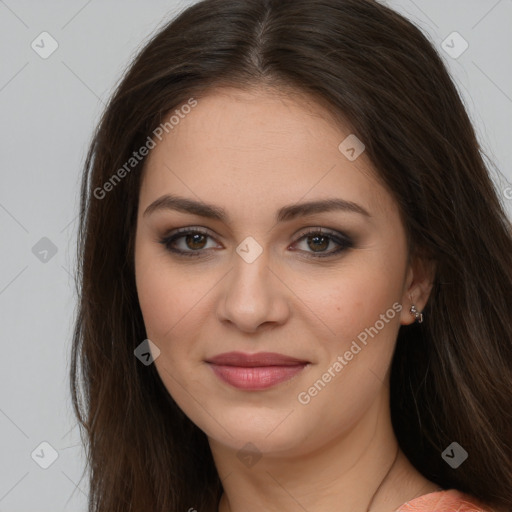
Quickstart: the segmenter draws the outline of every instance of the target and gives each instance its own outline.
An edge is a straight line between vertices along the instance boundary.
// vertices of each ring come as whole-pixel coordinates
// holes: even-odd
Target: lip
[[[310,362],[276,353],[264,352],[249,354],[238,352],[230,352],[217,355],[207,360],[215,375],[225,382],[239,389],[250,390],[260,390],[269,388],[292,378],[309,365]]]
[[[220,354],[206,360],[206,362],[218,365],[244,367],[280,366],[287,366],[310,363],[308,361],[299,359],[277,353],[263,352],[251,354],[240,352],[229,352]]]

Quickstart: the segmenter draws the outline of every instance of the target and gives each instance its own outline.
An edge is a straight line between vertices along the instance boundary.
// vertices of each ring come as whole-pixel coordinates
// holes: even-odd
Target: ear
[[[414,316],[410,311],[411,305],[415,305],[417,311],[421,313],[426,305],[431,292],[435,276],[436,269],[435,260],[422,255],[415,255],[411,260],[408,267],[404,290],[401,302],[403,306],[401,313],[400,321],[401,325],[409,325],[416,321]]]

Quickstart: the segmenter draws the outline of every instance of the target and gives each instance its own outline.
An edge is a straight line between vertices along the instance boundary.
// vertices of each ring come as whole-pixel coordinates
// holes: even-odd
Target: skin
[[[379,180],[365,152],[351,162],[337,147],[351,132],[349,127],[340,127],[321,106],[302,94],[287,95],[268,89],[239,90],[226,87],[214,89],[149,152],[141,187],[135,245],[136,283],[148,337],[161,351],[154,363],[164,385],[188,417],[206,433],[225,490],[218,511],[315,511],[365,512],[375,493],[371,511],[391,511],[407,501],[439,488],[414,469],[400,450],[389,474],[398,446],[391,424],[389,405],[389,371],[399,326],[415,322],[408,308],[414,303],[420,312],[428,301],[434,269],[419,258],[408,260],[406,236],[395,201]],[[221,381],[205,361],[208,357],[230,351],[279,353],[309,361],[309,365],[295,377],[263,391],[241,391]],[[308,404],[299,403],[297,396],[311,387],[365,329],[373,325],[395,302],[404,306]],[[322,212],[279,223],[274,220],[275,212],[284,205],[326,198],[341,198],[366,208],[371,217],[348,211]],[[214,204],[226,210],[230,220],[224,222],[168,209],[143,215],[148,205],[166,193]],[[339,247],[334,239],[320,247],[300,235],[306,229],[323,228],[350,234],[355,245],[331,257],[314,257]],[[158,241],[176,228],[203,227],[211,237],[197,241],[180,238],[173,246],[186,251],[203,251],[203,257],[176,256]],[[238,255],[236,247],[249,235],[255,239],[263,251],[251,264]],[[249,467],[236,456],[249,441],[257,448],[260,458]]]

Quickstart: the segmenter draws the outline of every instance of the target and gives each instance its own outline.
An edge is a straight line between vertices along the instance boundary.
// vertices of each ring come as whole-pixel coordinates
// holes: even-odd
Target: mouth
[[[308,366],[311,362],[275,353],[266,353],[246,354],[239,352],[232,352],[219,355],[206,360],[218,378],[236,388],[246,390],[261,390],[269,388],[294,377]]]

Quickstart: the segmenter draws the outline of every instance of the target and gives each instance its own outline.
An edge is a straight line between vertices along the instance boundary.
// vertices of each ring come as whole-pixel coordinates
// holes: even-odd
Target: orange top
[[[493,510],[479,501],[475,498],[456,489],[448,489],[450,490],[435,491],[416,498],[404,504],[397,509],[396,512],[493,512]]]

